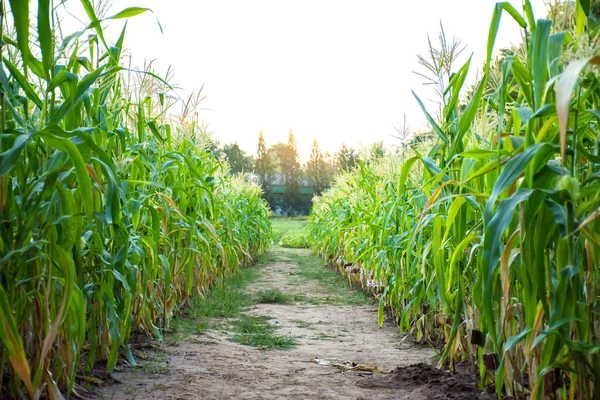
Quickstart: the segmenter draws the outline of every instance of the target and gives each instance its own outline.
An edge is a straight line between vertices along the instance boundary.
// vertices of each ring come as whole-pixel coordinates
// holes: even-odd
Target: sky
[[[152,11],[129,20],[125,45],[131,51],[133,65],[143,65],[145,60],[153,60],[157,72],[164,73],[171,66],[175,72],[173,82],[182,88],[182,96],[204,87],[200,115],[215,139],[223,143],[238,142],[247,153],[255,153],[259,130],[263,132],[268,145],[286,141],[290,130],[294,131],[302,160],[308,157],[312,140],[317,137],[322,149],[334,154],[342,144],[357,148],[382,139],[387,147],[399,144],[395,127],[402,127],[405,113],[407,124],[412,131],[427,129],[425,118],[411,92],[415,91],[433,112],[436,108],[433,92],[414,71],[423,72],[416,60],[418,54],[426,54],[428,34],[435,44],[442,21],[447,37],[460,39],[466,48],[456,65],[455,71],[472,55],[470,83],[475,83],[477,69],[481,69],[485,55],[488,32],[495,0],[306,0],[300,1],[278,0],[112,0],[111,15],[128,6],[150,7]],[[505,13],[495,49],[519,42],[521,32],[517,24]],[[122,27],[123,21],[111,21],[107,40],[115,42]],[[544,0],[532,0],[536,19],[545,16]],[[66,3],[76,16],[79,2],[71,0]],[[511,1],[519,11],[522,1]]]

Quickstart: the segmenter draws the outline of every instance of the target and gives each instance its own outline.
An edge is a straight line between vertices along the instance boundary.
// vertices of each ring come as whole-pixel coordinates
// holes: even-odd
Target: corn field
[[[457,360],[468,360],[479,374],[481,387],[494,384],[499,395],[520,398],[592,399],[600,395],[600,92],[598,23],[590,14],[590,1],[574,1],[573,22],[568,30],[557,30],[550,19],[535,19],[529,0],[524,0],[522,13],[506,2],[495,5],[490,29],[483,77],[464,102],[465,82],[471,60],[452,73],[443,95],[443,110],[438,119],[428,113],[422,101],[415,95],[438,139],[424,152],[415,149],[410,156],[392,155],[339,176],[334,187],[315,201],[309,224],[314,247],[326,260],[380,297],[379,318],[381,324],[387,309],[393,312],[402,333],[413,333],[420,340],[443,344],[438,365],[453,368]],[[496,61],[494,46],[501,18],[513,18],[522,28],[524,40],[522,50]]]
[[[125,26],[114,44],[105,36],[102,26],[110,20],[115,23],[148,10],[131,7],[109,18],[99,19],[90,0],[80,0],[90,20],[86,30],[62,37],[52,0],[38,0],[36,10],[30,10],[29,1],[11,0],[9,6],[0,0],[0,21],[2,64],[0,71],[0,215],[0,391],[1,398],[61,398],[77,394],[76,375],[102,362],[111,372],[119,359],[136,364],[128,343],[133,332],[160,338],[172,318],[191,296],[200,295],[213,283],[249,264],[270,245],[271,230],[266,203],[262,200],[259,186],[240,177],[231,178],[199,140],[197,121],[188,119],[175,123],[168,117],[177,97],[168,82],[150,71],[135,72],[125,67],[121,59],[125,40]]]

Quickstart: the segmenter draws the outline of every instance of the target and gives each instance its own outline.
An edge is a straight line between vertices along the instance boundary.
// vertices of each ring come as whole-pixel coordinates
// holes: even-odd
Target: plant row
[[[600,192],[600,82],[597,70],[586,65],[600,65],[596,43],[599,29],[596,19],[590,13],[590,2],[571,3],[573,23],[565,30],[557,30],[550,19],[534,19],[530,2],[525,0],[522,14],[505,1],[494,7],[483,77],[465,98],[463,88],[470,66],[470,61],[455,71],[448,71],[448,81],[442,92],[440,116],[432,117],[416,95],[437,138],[425,152],[416,150],[366,164],[338,177],[335,186],[315,201],[309,225],[314,248],[349,274],[361,271],[360,277],[380,295],[380,324],[386,307],[393,309],[402,333],[415,332],[418,339],[444,342],[438,365],[453,367],[456,360],[469,359],[479,372],[482,387],[494,383],[499,394],[516,397],[594,398],[600,394]],[[498,59],[493,59],[493,49],[501,17],[508,15],[523,28],[524,44]]]
[[[111,372],[119,360],[136,364],[128,343],[135,332],[161,337],[173,316],[193,295],[202,295],[210,285],[256,259],[270,244],[271,228],[266,204],[261,198],[260,186],[242,177],[231,177],[200,140],[198,124],[193,116],[174,121],[172,107],[180,102],[168,82],[148,70],[140,72],[125,68],[121,62],[126,24],[116,42],[109,44],[102,27],[109,20],[120,20],[148,11],[141,8],[130,8],[110,17],[99,18],[90,0],[80,0],[90,20],[85,30],[63,37],[57,12],[68,5],[60,4],[54,9],[50,0],[39,0],[37,10],[29,10],[29,1],[13,0],[9,13],[1,2],[2,62],[0,73],[0,289],[0,397],[62,398],[63,394],[84,396],[76,384],[77,373],[94,368],[100,361]]]

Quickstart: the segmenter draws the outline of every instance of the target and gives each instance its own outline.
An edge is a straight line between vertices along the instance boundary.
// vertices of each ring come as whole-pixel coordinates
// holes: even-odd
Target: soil
[[[475,399],[482,400],[493,400],[497,398],[496,394],[483,392],[476,387],[476,383],[471,375],[458,373],[454,374],[436,368],[428,364],[421,363],[403,367],[397,367],[387,375],[376,377],[370,380],[358,382],[358,386],[365,388],[376,389],[400,389],[402,390],[413,389],[415,393],[426,393],[429,399],[444,399],[467,400]]]
[[[117,382],[98,389],[94,398],[105,399],[389,399],[492,399],[476,389],[474,380],[466,375],[452,375],[431,367],[435,351],[427,346],[417,345],[401,337],[396,326],[388,320],[381,329],[377,324],[377,308],[375,304],[345,305],[343,301],[330,301],[332,296],[351,296],[353,289],[342,286],[333,287],[321,280],[301,278],[298,257],[302,257],[302,262],[320,262],[306,249],[284,249],[276,247],[270,252],[270,260],[254,267],[260,276],[244,289],[249,293],[278,288],[283,292],[312,298],[313,302],[294,302],[290,304],[256,304],[243,313],[251,315],[266,315],[272,318],[269,322],[277,326],[277,334],[296,336],[296,346],[290,350],[263,350],[231,342],[232,333],[224,329],[212,329],[170,345],[161,344],[158,349],[135,354],[152,361],[153,368],[134,368],[121,365],[111,376]],[[354,370],[346,369],[357,365]]]

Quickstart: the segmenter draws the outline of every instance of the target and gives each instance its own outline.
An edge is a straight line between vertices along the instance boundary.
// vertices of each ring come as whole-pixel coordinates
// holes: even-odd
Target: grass
[[[149,362],[142,363],[140,367],[139,367],[141,371],[151,374],[168,374],[171,372],[169,366],[165,365],[161,362],[157,361],[147,361]]]
[[[289,304],[296,300],[294,296],[284,293],[279,289],[272,289],[259,292],[253,297],[243,292],[247,285],[258,277],[256,270],[247,268],[235,275],[217,284],[203,297],[198,297],[193,299],[187,314],[174,320],[171,326],[174,332],[165,336],[165,343],[175,345],[181,341],[187,340],[193,335],[199,335],[216,326],[213,320],[217,318],[232,318],[231,326],[228,322],[224,323],[235,332],[230,341],[255,347],[263,350],[278,349],[284,350],[294,347],[297,341],[291,336],[283,336],[275,334],[276,327],[268,322],[271,317],[263,316],[251,316],[242,314],[253,302],[273,304]],[[142,369],[150,372],[161,369],[156,363],[152,363]],[[266,258],[270,256],[264,256],[262,262]]]
[[[174,319],[171,323],[171,331],[164,336],[164,342],[168,345],[176,345],[183,341],[190,340],[191,336],[204,334],[207,330],[222,327],[214,318],[235,318],[252,303],[251,297],[244,292],[245,287],[252,281],[258,277],[257,271],[247,267],[235,275],[219,282],[203,296],[198,296],[192,299],[191,303],[187,308],[185,314]]]
[[[235,321],[234,326],[235,333],[231,341],[241,344],[256,347],[262,350],[285,350],[293,348],[296,344],[296,339],[292,336],[283,336],[275,334],[276,327],[267,321],[271,318],[267,316],[259,316],[242,315]]]
[[[213,326],[210,321],[203,318],[197,318],[183,316],[172,320],[171,327],[172,331],[165,335],[164,336],[164,343],[171,346],[175,346],[181,342],[190,340],[193,335],[202,335]]]
[[[308,233],[309,232],[303,231],[301,232],[286,232],[279,241],[278,245],[285,248],[310,248],[310,241]]]
[[[347,305],[367,305],[373,303],[373,299],[367,294],[363,292],[349,287],[348,283],[342,276],[332,269],[324,267],[320,259],[314,255],[302,256],[290,253],[286,255],[295,263],[299,264],[299,270],[297,278],[307,281],[314,281],[318,283],[327,295],[323,298],[305,296],[301,299],[297,297],[297,301],[303,300],[309,303],[336,305],[342,306]]]
[[[135,367],[133,371],[141,371],[145,373],[154,374],[168,374],[171,372],[168,363],[167,355],[161,352],[157,352],[153,353],[148,361],[141,363]]]
[[[243,291],[247,285],[258,277],[258,273],[253,268],[246,268],[228,279],[222,281],[217,284],[203,297],[197,297],[193,299],[190,308],[190,315],[194,317],[205,317],[232,318],[237,316],[251,304],[251,298]]]
[[[285,218],[279,217],[277,218],[271,218],[272,229],[273,235],[273,243],[279,244],[282,239],[285,235],[301,235],[306,233],[306,229],[307,223],[306,219],[302,220],[295,220],[291,218]]]
[[[295,299],[294,296],[284,293],[280,289],[276,288],[277,289],[271,289],[258,292],[255,296],[257,304],[289,304],[293,303]]]

